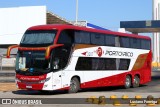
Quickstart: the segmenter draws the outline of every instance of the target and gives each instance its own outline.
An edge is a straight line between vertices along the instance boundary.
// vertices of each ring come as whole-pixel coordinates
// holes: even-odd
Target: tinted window
[[[91,70],[92,68],[92,61],[91,60],[93,59],[85,57],[80,57],[79,59],[78,57],[78,62],[77,62],[75,70]]]
[[[105,70],[105,60],[102,58],[92,58],[92,70]]]
[[[130,42],[131,48],[133,48],[140,49],[141,47],[141,40],[136,38],[130,38]]]
[[[130,47],[130,43],[129,38],[125,37],[120,37],[120,46],[122,47],[129,48]]]
[[[57,71],[58,70],[63,69],[67,66],[68,62],[70,59],[70,52],[71,48],[67,45],[67,47],[65,44],[64,46],[57,48],[53,49],[51,55],[52,59],[51,57],[51,66],[53,71]]]
[[[90,44],[90,33],[81,31],[76,31],[75,34],[75,43],[86,44]]]
[[[75,70],[116,70],[116,58],[99,58],[85,57],[80,57],[77,62]]]
[[[141,40],[141,47],[142,49],[146,49],[150,50],[150,41],[148,40]]]
[[[28,32],[27,30],[23,36],[22,41],[21,39],[21,44],[53,44],[53,41],[56,34],[56,31],[54,30],[28,30]]]
[[[104,35],[102,34],[95,33],[91,33],[91,44],[101,45],[105,45],[104,40]]]
[[[130,59],[120,59],[119,70],[128,70],[130,62]]]
[[[59,37],[58,42],[58,43],[63,44],[71,44],[72,42],[71,36],[73,36],[68,34],[70,33],[66,31],[62,31]]]
[[[105,35],[105,44],[108,46],[115,46],[115,36],[109,35]]]
[[[116,58],[108,58],[105,60],[106,66],[106,70],[116,70]]]
[[[50,65],[50,60],[45,59],[45,51],[18,51],[16,61],[16,72],[23,75],[43,75],[41,74],[50,72],[50,68],[49,63]],[[31,68],[33,69],[28,69]]]

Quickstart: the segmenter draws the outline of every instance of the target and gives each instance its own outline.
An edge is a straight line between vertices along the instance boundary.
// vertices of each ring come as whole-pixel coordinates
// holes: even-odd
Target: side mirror
[[[6,57],[9,58],[10,58],[10,53],[12,49],[17,48],[20,46],[18,45],[12,45],[14,46],[9,46],[7,50],[7,53]]]
[[[49,59],[50,55],[52,49],[60,46],[63,46],[65,44],[56,44],[54,45],[48,46],[46,49],[45,58],[48,59]]]

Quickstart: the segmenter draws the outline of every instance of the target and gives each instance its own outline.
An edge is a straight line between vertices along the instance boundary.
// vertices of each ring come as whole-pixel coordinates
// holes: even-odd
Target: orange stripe
[[[51,50],[54,48],[65,45],[63,44],[54,44],[56,45],[51,45],[47,47],[45,57],[47,59],[49,59]]]
[[[46,50],[46,47],[33,48],[23,47],[19,47],[18,50],[29,51],[27,50],[37,51],[41,51]]]
[[[148,55],[148,52],[147,54],[143,54],[139,55],[132,69],[133,70],[137,70],[142,68],[143,67]]]
[[[19,47],[18,50],[29,51],[29,50],[34,51],[42,51],[46,50],[45,57],[47,59],[50,57],[50,53],[52,49],[60,46],[63,46],[65,44],[54,44],[56,45],[51,45],[47,47],[31,48],[25,47]]]

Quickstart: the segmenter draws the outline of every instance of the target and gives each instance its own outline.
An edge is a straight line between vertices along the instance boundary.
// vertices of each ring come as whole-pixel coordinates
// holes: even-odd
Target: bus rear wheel
[[[71,79],[70,84],[69,93],[74,93],[78,92],[80,88],[80,84],[79,80],[75,77]]]
[[[127,74],[125,81],[124,87],[127,89],[131,87],[131,77],[128,75]]]
[[[135,77],[134,75],[133,84],[133,88],[139,87],[140,85],[140,78],[136,75]]]

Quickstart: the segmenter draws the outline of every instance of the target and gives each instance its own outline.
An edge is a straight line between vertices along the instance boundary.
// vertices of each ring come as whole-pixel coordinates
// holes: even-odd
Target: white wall
[[[27,7],[22,7],[4,8],[0,8],[0,45],[3,44],[19,44],[22,36],[26,29],[31,26],[35,25],[46,24],[46,6],[29,6]]]

